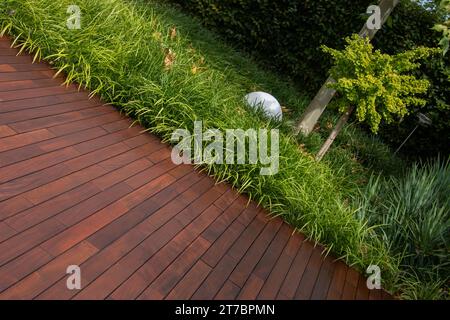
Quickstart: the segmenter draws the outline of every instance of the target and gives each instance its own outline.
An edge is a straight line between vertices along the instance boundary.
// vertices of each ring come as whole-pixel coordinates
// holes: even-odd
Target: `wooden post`
[[[329,149],[337,136],[340,132],[347,121],[348,121],[351,114],[354,111],[355,107],[351,105],[346,111],[340,118],[337,123],[335,127],[332,131],[320,150],[317,154],[316,157],[316,161],[321,161],[322,159]]]
[[[294,129],[295,134],[303,133],[305,135],[309,135],[313,129],[321,115],[335,94],[335,90],[328,88],[328,84],[336,81],[330,77],[329,77],[320,89],[303,114],[301,118],[297,123]],[[381,26],[385,23],[391,13],[399,2],[399,0],[381,0],[378,5],[380,7],[381,15]],[[372,40],[379,29],[369,29],[366,22],[359,34],[362,37],[367,37]]]

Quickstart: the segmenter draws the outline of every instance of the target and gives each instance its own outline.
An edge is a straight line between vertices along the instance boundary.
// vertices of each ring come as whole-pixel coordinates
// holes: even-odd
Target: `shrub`
[[[450,55],[434,55],[425,60],[419,69],[415,71],[416,77],[427,79],[430,83],[430,87],[427,93],[421,97],[427,101],[425,107],[412,107],[410,114],[395,126],[381,125],[379,135],[381,139],[395,149],[402,144],[405,139],[418,124],[417,117],[419,112],[427,115],[433,122],[432,126],[426,127],[420,126],[402,148],[401,153],[404,157],[414,160],[419,158],[424,159],[435,157],[439,154],[444,157],[450,156],[450,137],[449,133],[450,123],[450,78],[448,72],[450,61]],[[373,42],[376,47],[389,54],[396,54],[420,45],[434,47],[438,45],[440,34],[432,30],[434,23],[445,21],[445,13],[435,7],[425,10],[412,3],[404,3],[391,15],[392,23],[380,30]],[[403,14],[408,11],[408,15]],[[407,15],[411,18],[406,19]]]
[[[450,198],[449,194],[450,178],[450,161],[438,161],[422,164],[415,164],[403,178],[391,178],[372,177],[362,194],[355,202],[359,208],[357,212],[358,217],[368,221],[371,226],[381,226],[375,229],[388,245],[393,255],[399,255],[401,259],[402,278],[406,279],[399,287],[405,296],[411,298],[443,298],[450,279],[450,258],[449,254],[450,232]]]
[[[345,46],[344,37],[359,32],[368,16],[364,14],[369,5],[373,4],[374,0],[317,0],[313,1],[291,0],[269,1],[264,0],[232,1],[210,0],[171,0],[200,18],[203,24],[218,31],[228,40],[239,47],[256,55],[268,65],[287,73],[313,93],[318,89],[325,79],[328,70],[331,66],[331,61],[320,49],[321,44],[340,49]],[[437,15],[408,0],[401,0],[387,26],[377,36],[377,46],[384,49],[387,45],[394,50],[405,51],[415,45],[431,46],[438,35],[429,29],[438,21]]]
[[[410,73],[421,65],[417,61],[430,56],[435,50],[424,47],[394,55],[383,54],[378,50],[374,50],[368,38],[360,38],[357,34],[346,38],[347,45],[345,49],[341,51],[322,46],[323,51],[331,55],[335,64],[329,72],[336,82],[329,85],[339,93],[338,105],[339,111],[343,113],[351,106],[356,107],[356,118],[361,122],[367,122],[372,132],[376,133],[382,119],[391,124],[395,117],[402,119],[409,112],[408,106],[424,106],[426,101],[418,97],[417,94],[426,93],[430,83],[424,79],[418,80]]]
[[[231,43],[257,57],[264,66],[270,66],[278,72],[293,78],[301,89],[313,95],[323,83],[332,62],[326,54],[319,49],[321,45],[343,50],[345,37],[359,31],[367,18],[364,13],[373,0],[316,0],[312,1],[294,0],[283,0],[277,1],[255,0],[242,1],[236,0],[225,1],[219,0],[172,0],[199,18],[204,25],[215,30]],[[416,73],[416,78],[425,78],[431,83],[429,92],[422,97],[428,102],[424,108],[412,108],[410,114],[397,126],[380,126],[380,137],[395,150],[409,134],[416,125],[416,116],[418,112],[426,113],[433,121],[433,127],[419,129],[402,149],[402,153],[411,158],[435,156],[439,153],[446,155],[450,154],[450,137],[448,133],[450,114],[450,80],[446,72],[450,55],[445,58],[433,57],[428,59]],[[442,20],[441,14],[435,10],[430,10],[411,0],[401,0],[386,24],[377,34],[373,42],[375,47],[389,54],[395,54],[421,46],[432,47],[437,46],[440,34],[432,29],[434,25]]]

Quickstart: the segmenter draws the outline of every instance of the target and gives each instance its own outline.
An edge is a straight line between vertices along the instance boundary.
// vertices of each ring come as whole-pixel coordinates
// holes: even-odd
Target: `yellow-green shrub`
[[[424,79],[418,79],[410,73],[420,66],[419,60],[426,58],[437,51],[436,49],[421,47],[394,55],[389,55],[374,49],[368,38],[361,38],[357,35],[346,38],[347,45],[345,49],[340,51],[322,45],[323,51],[330,54],[335,62],[330,71],[331,76],[338,81],[329,85],[341,95],[337,104],[340,111],[344,112],[350,106],[356,106],[356,118],[361,122],[366,122],[374,133],[378,131],[381,120],[391,123],[396,117],[401,118],[408,114],[408,106],[424,106],[426,101],[418,95],[426,92],[430,83]]]

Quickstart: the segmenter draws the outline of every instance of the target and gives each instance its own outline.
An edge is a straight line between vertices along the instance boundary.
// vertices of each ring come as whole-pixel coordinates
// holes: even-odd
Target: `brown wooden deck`
[[[215,185],[214,180],[186,165],[176,166],[170,161],[170,148],[138,126],[129,127],[131,122],[112,107],[103,104],[98,98],[88,99],[88,93],[73,86],[61,87],[61,78],[52,79],[54,72],[44,63],[32,64],[29,55],[16,56],[18,50],[10,48],[10,41],[3,37],[0,41],[0,299],[369,299],[378,299],[386,296],[381,290],[369,291],[362,276],[341,262],[333,262],[330,257],[323,259],[320,248],[307,241],[279,219],[269,219],[268,214],[245,197],[223,184]],[[66,268],[70,265],[80,265],[82,278],[82,290],[66,289]]]

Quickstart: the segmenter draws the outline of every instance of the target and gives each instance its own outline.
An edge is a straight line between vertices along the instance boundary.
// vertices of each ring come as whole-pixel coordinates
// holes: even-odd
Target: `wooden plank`
[[[223,256],[240,236],[244,230],[247,227],[236,221],[234,221],[227,230],[227,231],[222,234],[211,246],[205,254],[203,255],[202,260],[212,267],[216,266]]]
[[[18,282],[47,263],[52,260],[51,256],[43,250],[38,247],[36,247],[15,259],[7,264],[0,267],[0,292],[5,290],[14,284]]]
[[[195,264],[195,265],[183,278],[169,293],[166,298],[170,300],[174,299],[178,300],[183,299],[190,299],[193,294],[198,287],[201,282],[205,279],[211,270],[211,268],[207,264],[200,260]]]
[[[243,287],[238,296],[237,299],[242,300],[254,300],[257,296],[261,289],[264,284],[264,280],[263,280],[255,274],[251,274],[250,276]]]
[[[99,277],[89,284],[89,286],[76,295],[74,299],[104,299],[122,283],[127,279],[154,254],[168,242],[174,235],[176,233],[184,227],[177,222],[178,221],[172,220],[160,229],[138,246],[129,252],[120,260],[114,265]]]
[[[368,287],[367,288],[366,278],[361,275],[360,275],[358,280],[358,284],[356,294],[356,300],[369,300],[369,295],[370,293]]]
[[[99,106],[84,110],[69,112],[46,117],[44,118],[39,118],[23,121],[13,123],[8,126],[12,127],[16,132],[21,133],[46,128],[82,119],[88,117],[104,115],[113,111],[105,106]]]
[[[65,228],[64,225],[53,219],[54,220],[48,220],[37,226],[26,230],[9,239],[5,241],[0,244],[0,266],[5,264],[31,249],[44,240],[49,238],[57,234]]]
[[[44,221],[49,218],[80,203],[101,191],[101,190],[91,183],[87,183],[67,192],[39,205],[35,206],[9,217],[5,221],[18,232],[21,232]]]
[[[173,178],[166,175],[164,175],[152,181],[143,187],[126,195],[126,196],[102,209],[61,233],[42,244],[41,245],[46,251],[54,255],[60,254],[83,240],[113,221],[144,200],[159,191],[160,189],[173,182]]]
[[[79,202],[75,205],[57,214],[56,218],[66,226],[71,226],[75,225],[88,217],[101,210],[109,205],[113,205],[112,204],[128,194],[133,190],[123,183],[119,183],[104,191],[100,192],[101,190],[90,197],[84,200]]]
[[[235,191],[231,189],[229,190],[228,190],[216,201],[215,205],[219,208],[223,210],[226,210],[238,197],[238,193]]]
[[[332,280],[333,275],[336,264],[332,261],[330,257],[326,257],[324,260],[321,268],[311,296],[311,300],[326,300],[329,289],[330,284]]]
[[[151,234],[163,225],[179,212],[187,205],[200,196],[197,190],[204,190],[207,185],[211,183],[210,180],[205,178],[200,181],[173,201],[150,216],[145,220],[118,239],[113,243],[99,252],[99,254],[89,260],[81,266],[83,269],[83,282],[86,286],[93,281],[112,266]],[[78,293],[66,290],[65,281],[60,281],[46,293],[42,295],[42,298],[56,297],[68,299]]]
[[[198,283],[198,288],[193,295],[191,299],[198,300],[209,300],[213,299],[223,286],[233,271],[239,260],[236,259],[225,253],[221,260],[219,262],[212,270],[206,278],[203,283]]]
[[[290,237],[292,232],[292,230],[287,224],[283,223],[280,218],[282,225],[278,233],[274,237],[271,243],[267,248],[266,251],[256,266],[253,272],[255,275],[264,281],[267,279],[277,261],[279,260],[280,256]],[[255,298],[258,292],[256,292]]]
[[[122,130],[124,131],[119,131],[112,134],[104,135],[91,140],[80,143],[74,146],[78,151],[84,154],[103,148],[110,145],[114,143],[123,142],[126,146],[128,141],[133,138],[140,133],[129,130]],[[129,149],[137,147],[138,146],[133,146]],[[143,145],[144,143],[140,144]]]
[[[0,48],[11,48],[11,44],[9,40],[6,40],[6,38],[0,38],[0,39],[4,39],[2,40],[0,40]]]
[[[0,221],[0,242],[2,242],[7,239],[14,235],[17,232],[7,224],[4,222]]]
[[[31,71],[9,72],[1,72],[0,75],[0,82],[7,81],[29,80],[47,79],[53,77],[54,73],[53,71],[43,70],[41,71]],[[0,64],[4,64],[1,62],[0,60]],[[0,98],[2,98],[1,94]],[[16,95],[17,97],[17,92]]]
[[[121,119],[120,113],[112,112],[107,114],[98,116],[89,117],[89,116],[79,120],[68,123],[53,126],[48,128],[48,130],[59,136],[66,135],[72,133],[77,132],[106,124],[115,122]]]
[[[40,167],[36,165],[29,169],[32,172],[24,172],[25,176],[18,176],[22,173],[17,173],[15,179],[2,186],[3,190],[0,193],[0,200],[9,198],[21,192],[25,192],[50,182],[107,159],[112,158],[124,152],[128,151],[127,147],[121,142],[83,155],[79,153],[71,154],[61,159],[52,159],[54,163],[50,163],[50,167]],[[34,161],[39,158],[60,152],[68,151],[67,149],[77,151],[72,147],[68,147],[54,152],[48,153],[38,157],[5,167],[3,168],[22,167],[32,166]]]
[[[102,128],[111,133],[131,127],[132,122],[129,119],[125,118],[127,119],[122,119],[118,121],[111,123],[109,123],[102,125]]]
[[[201,255],[208,247],[210,243],[200,237],[199,237],[162,273],[158,276],[156,280],[151,283],[141,294],[137,299],[163,299],[176,285],[193,266],[199,259]]]
[[[44,169],[73,158],[80,154],[77,150],[72,147],[69,147],[47,153],[37,157],[17,163],[11,165],[5,166],[0,168],[0,183],[2,183],[25,176],[38,171]]]
[[[41,171],[29,172],[22,177],[18,177],[3,184],[0,194],[0,200],[9,199],[3,202],[15,201],[15,198],[10,198],[19,195],[39,187],[88,167],[98,163],[104,160],[112,158],[122,153],[127,151],[125,145],[119,143],[112,146],[107,147],[94,152],[83,155],[76,153],[69,156],[59,161],[55,161],[52,166],[45,168],[39,168]],[[35,158],[12,165],[7,166],[12,167],[25,163],[34,162],[31,160],[40,158],[40,156]]]
[[[35,272],[13,286],[0,293],[0,299],[32,299],[46,289],[63,276],[66,276],[66,270],[69,265],[79,265],[89,257],[96,253],[96,249],[84,242],[78,245],[75,249],[68,253],[60,256],[45,265]]]
[[[267,249],[263,256],[259,261],[252,273],[245,283],[239,295],[238,299],[252,300],[256,299],[264,284],[281,254],[290,236],[290,227],[286,224],[283,223],[278,233],[274,237],[273,241]]]
[[[260,214],[258,214],[249,226],[245,230],[239,238],[231,247],[227,252],[231,256],[238,260],[239,260],[244,256],[263,230],[266,230],[265,237],[267,236],[267,229],[272,230],[272,226],[267,227],[267,221],[262,218]]]
[[[0,56],[15,56],[19,54],[19,49],[15,48],[0,48]]]
[[[123,181],[139,173],[144,170],[153,165],[151,162],[144,158],[142,153],[132,152],[127,152],[112,159],[122,158],[125,158],[120,156],[131,154],[133,155],[133,158],[130,157],[124,160],[127,160],[118,169],[113,166],[104,165],[104,163],[109,161],[110,159],[100,163],[99,164],[100,167],[108,173],[93,180],[93,184],[97,186],[100,190],[105,190],[114,185],[119,181]],[[140,149],[145,151],[144,147]],[[129,163],[130,160],[134,162]],[[147,145],[143,146],[146,147]]]
[[[88,129],[84,131],[71,134],[65,136],[57,137],[35,143],[0,153],[0,166],[4,166],[9,165],[35,157],[36,157],[48,152],[54,151],[96,138],[107,133],[103,129],[96,127],[97,128]]]
[[[31,202],[36,205],[48,200],[54,197],[79,186],[98,177],[104,175],[107,171],[97,165],[94,165],[81,170],[80,170],[56,180],[44,185],[22,194],[24,197]]]
[[[30,71],[39,71],[48,70],[50,66],[44,63],[37,63],[31,64],[25,63],[23,64],[13,64],[15,65],[9,64],[0,64],[0,72],[11,72]]]
[[[304,241],[301,246],[281,287],[277,295],[277,299],[283,298],[290,299],[294,298],[299,284],[302,276],[305,271],[311,255],[313,253],[314,249],[313,245],[308,241]]]
[[[0,120],[0,124],[11,124],[17,122],[21,122],[26,120],[30,120],[50,116],[62,114],[75,111],[98,107],[102,105],[100,101],[93,100],[80,101],[58,104],[49,106],[45,106],[37,107],[30,109],[7,112],[2,113]]]
[[[370,290],[369,295],[369,300],[382,300],[382,290],[374,289],[372,290]]]
[[[237,285],[242,288],[258,262],[261,259],[277,233],[282,224],[281,219],[275,219],[266,225],[264,229],[248,250],[243,256],[241,261],[236,267],[230,277],[230,280]],[[241,257],[233,256],[236,258],[240,258]]]
[[[245,204],[242,197],[236,197],[230,202],[230,206],[225,209],[220,210],[224,210],[222,215],[215,221],[202,233],[202,237],[212,243],[221,236],[230,225],[239,215],[245,208]],[[219,208],[220,207],[216,205],[219,203],[224,199],[222,198],[230,193],[236,194],[233,190],[229,190],[219,198],[219,199],[215,201],[214,205]]]
[[[0,55],[0,63],[3,64],[27,63],[31,63],[33,60],[33,58],[27,55],[16,56],[12,56]],[[6,49],[4,48],[3,48],[1,49]]]
[[[230,281],[228,280],[221,289],[218,293],[214,299],[217,300],[235,300],[238,295],[240,291],[240,288]]]
[[[320,248],[315,248],[310,258],[307,266],[300,282],[296,292],[295,299],[304,300],[310,299],[312,292],[320,271],[323,261],[323,259]]]
[[[175,165],[169,160],[157,164],[135,176],[125,181],[128,185],[134,189],[139,188],[150,180],[154,179],[154,178],[159,176],[163,173],[173,169],[175,168]]]
[[[12,136],[6,137],[0,139],[0,152],[2,152],[24,146],[55,137],[55,135],[49,131],[45,129],[40,129],[38,130],[21,134],[17,134]]]
[[[54,78],[50,79],[28,80],[20,80],[5,82],[0,82],[0,92],[15,91],[19,90],[37,88],[52,87],[60,84],[60,80],[59,82],[58,79],[52,79]],[[20,92],[16,93],[20,96]]]
[[[212,203],[219,195],[215,189],[211,189],[196,200],[189,206],[177,215],[175,219],[171,219],[168,223],[165,224],[141,243],[136,248],[131,251],[122,259],[98,278],[85,289],[76,296],[76,299],[104,299],[116,288],[127,279],[152,256],[157,252],[176,235],[212,204]],[[195,216],[189,215],[195,211]]]
[[[82,91],[81,92],[65,91],[61,93],[55,93],[40,97],[22,98],[21,94],[18,100],[8,101],[0,101],[0,114],[8,112],[31,109],[41,107],[47,107],[60,104],[74,102],[84,101],[88,99],[87,93]],[[95,101],[94,98],[90,100]]]
[[[0,138],[9,137],[7,136],[15,135],[16,133],[15,131],[6,125],[0,125]]]
[[[148,156],[148,159],[154,163],[157,163],[162,161],[171,157],[171,151],[169,148],[165,147],[166,148],[161,148],[159,151],[152,154]]]
[[[183,184],[171,184],[150,198],[140,204],[123,216],[119,218],[87,239],[88,241],[99,248],[103,248],[131,230],[134,227],[153,214],[187,189],[199,179],[193,179],[191,177],[189,183]]]
[[[275,266],[266,280],[257,298],[264,300],[273,300],[275,299],[280,288],[299,249],[301,242],[305,239],[301,236],[297,234],[291,236],[280,257],[277,261]]]
[[[344,300],[354,300],[356,294],[359,276],[359,274],[355,269],[349,268],[347,272],[345,284],[343,289],[342,298]]]
[[[7,217],[11,216],[16,213],[29,208],[33,206],[34,205],[23,197],[19,196],[17,196],[14,200],[14,201],[7,202],[7,201],[0,202],[0,220],[6,219]]]
[[[60,163],[48,168],[24,176],[8,182],[1,185],[0,200],[1,198],[0,206],[5,206],[10,209],[3,213],[4,218],[10,217],[21,211],[21,206],[14,206],[13,204],[17,202],[22,202],[21,199],[26,199],[21,193],[28,191],[64,176],[70,173],[70,171],[67,167]],[[29,204],[32,202],[27,200]]]
[[[205,228],[221,214],[221,210],[211,204],[204,212],[181,231],[174,237],[163,247],[150,258],[128,279],[111,294],[112,299],[134,299],[170,265],[200,234]]]
[[[343,288],[344,288],[346,275],[348,268],[343,262],[339,261],[340,262],[336,262],[336,264],[333,275],[328,292],[327,297],[328,300],[337,300],[341,299]]]

